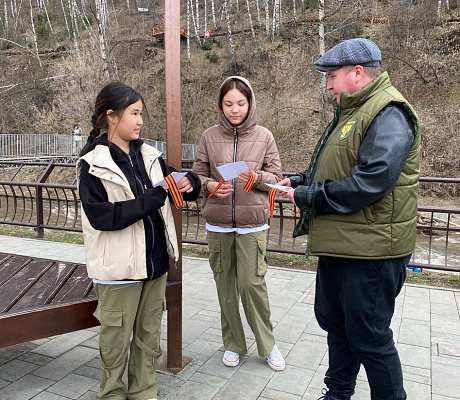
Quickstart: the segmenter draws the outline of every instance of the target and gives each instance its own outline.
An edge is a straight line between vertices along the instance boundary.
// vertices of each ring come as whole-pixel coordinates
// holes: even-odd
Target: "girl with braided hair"
[[[156,366],[162,353],[160,346],[160,337],[162,314],[165,307],[165,292],[169,259],[178,260],[179,251],[170,201],[178,201],[169,192],[174,192],[185,200],[196,200],[202,187],[196,174],[188,173],[168,191],[166,186],[153,187],[154,183],[162,181],[170,175],[173,169],[167,165],[158,150],[144,143],[140,138],[145,108],[143,97],[132,88],[120,82],[112,82],[105,86],[96,98],[95,112],[92,118],[93,128],[77,162],[78,187],[82,205],[82,220],[88,276],[93,279],[98,304],[95,314],[101,325],[99,341],[100,358],[102,377],[97,399],[155,400],[157,396]],[[121,378],[129,362],[127,387]]]

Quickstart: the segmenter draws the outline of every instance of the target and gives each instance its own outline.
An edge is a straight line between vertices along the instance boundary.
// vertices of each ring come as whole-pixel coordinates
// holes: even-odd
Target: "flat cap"
[[[362,38],[354,38],[352,39],[344,40],[326,52],[320,59],[315,62],[316,69],[323,72],[334,70],[346,65],[360,65],[364,67],[379,67],[381,63],[382,59],[380,50],[376,44],[370,40]]]

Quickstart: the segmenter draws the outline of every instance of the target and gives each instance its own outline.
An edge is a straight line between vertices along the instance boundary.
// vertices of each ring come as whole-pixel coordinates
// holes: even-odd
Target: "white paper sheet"
[[[238,162],[226,164],[218,167],[217,168],[224,179],[225,181],[233,179],[238,177],[239,172],[245,172],[249,171],[249,169],[246,164],[245,161],[240,161]]]
[[[271,188],[275,188],[281,191],[288,192],[292,190],[295,190],[291,187],[288,187],[284,186],[271,184],[267,183],[264,183]]]
[[[172,172],[172,175],[176,183],[184,177],[187,173],[188,172],[174,172],[176,171]],[[155,187],[168,185],[167,184],[166,181],[164,179],[152,185]]]

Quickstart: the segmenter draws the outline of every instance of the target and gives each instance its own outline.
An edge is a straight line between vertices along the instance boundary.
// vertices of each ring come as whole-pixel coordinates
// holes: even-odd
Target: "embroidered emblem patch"
[[[355,128],[358,121],[356,118],[352,118],[354,119],[350,119],[344,126],[338,134],[338,138],[339,140],[343,140],[347,138],[351,135]]]

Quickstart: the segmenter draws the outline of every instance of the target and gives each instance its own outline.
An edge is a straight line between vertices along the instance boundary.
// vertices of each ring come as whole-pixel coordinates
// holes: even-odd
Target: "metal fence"
[[[9,160],[19,160],[38,159],[42,160],[49,159],[59,159],[65,161],[74,161],[75,155],[78,154],[87,140],[87,136],[82,136],[82,140],[75,141],[73,135],[57,134],[0,134],[0,159]],[[193,144],[182,144],[182,160],[192,160],[195,158],[197,145]],[[166,158],[166,142],[153,140],[145,138],[145,142],[160,150]]]
[[[75,164],[50,162],[28,162],[0,161],[0,223],[29,227],[37,231],[37,236],[43,236],[44,229],[49,229],[81,232],[80,204],[75,179]],[[445,207],[425,205],[418,207],[417,246],[412,258],[411,265],[430,269],[460,272],[460,207]],[[266,247],[270,251],[304,255],[306,248],[306,237],[292,238],[293,229],[297,221],[295,205],[282,198],[277,198],[274,217],[270,221]],[[182,235],[184,243],[207,244],[205,221],[200,215],[201,198],[195,202],[186,202],[182,210]],[[460,179],[436,178],[426,177],[420,179],[422,190],[435,194],[446,193],[454,198],[459,198]],[[65,181],[67,184],[56,183]]]

